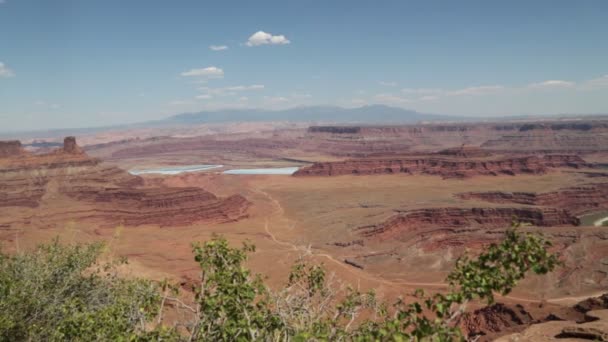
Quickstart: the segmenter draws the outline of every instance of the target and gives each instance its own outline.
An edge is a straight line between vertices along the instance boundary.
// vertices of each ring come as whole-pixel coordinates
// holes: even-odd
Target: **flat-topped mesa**
[[[593,165],[587,162],[578,155],[568,154],[550,154],[543,156],[543,160],[546,166],[551,167],[569,167],[576,168],[593,167]]]
[[[308,128],[308,133],[321,133],[342,134],[356,134],[361,132],[361,127],[353,126],[312,126]]]
[[[11,140],[13,141],[0,141],[0,158],[4,158],[18,156],[24,154],[25,152],[20,141],[16,140]]]
[[[447,178],[464,178],[479,175],[491,175],[542,174],[547,171],[545,166],[541,159],[536,157],[524,157],[490,160],[467,160],[447,159],[435,157],[418,157],[412,158],[386,159],[382,158],[374,159],[357,159],[335,162],[321,162],[299,169],[293,176],[319,176],[356,175],[391,174],[399,173],[410,174],[437,175]]]
[[[439,151],[437,154],[442,155],[461,158],[470,158],[487,157],[491,155],[491,153],[480,148],[476,146],[469,146],[463,145],[459,147],[450,148]]]
[[[450,158],[430,156],[395,158],[375,158],[355,159],[333,162],[319,162],[300,169],[293,176],[326,176],[353,175],[393,174],[397,173],[429,175],[438,175],[444,178],[464,178],[479,175],[488,175],[492,176],[505,175],[530,174],[534,175],[547,173],[548,168],[561,167],[568,167],[579,168],[592,166],[578,156],[568,155],[548,155],[541,158],[535,156],[503,158],[499,159]]]
[[[578,215],[599,210],[608,210],[608,182],[575,187],[563,188],[551,192],[541,193],[519,192],[502,192],[498,191],[490,192],[470,192],[457,194],[457,197],[467,200],[473,200],[484,201],[492,203],[512,203],[542,206],[549,206],[568,210],[574,214]]]
[[[552,208],[449,208],[433,208],[413,210],[398,214],[377,225],[367,226],[356,228],[360,235],[368,238],[373,237],[383,239],[398,239],[402,236],[419,233],[424,230],[439,230],[444,232],[449,229],[478,228],[488,229],[495,228],[508,228],[515,218],[520,222],[536,226],[579,226],[581,221],[567,210]]]

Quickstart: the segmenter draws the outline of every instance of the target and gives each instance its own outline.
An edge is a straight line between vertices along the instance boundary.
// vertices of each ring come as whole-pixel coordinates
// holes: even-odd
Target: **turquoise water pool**
[[[204,171],[208,170],[222,167],[224,165],[189,165],[187,166],[182,166],[168,167],[152,169],[137,169],[129,170],[129,173],[134,175],[149,174],[160,174],[173,175],[188,172],[195,172]]]
[[[283,168],[270,168],[248,169],[237,169],[227,170],[223,172],[224,174],[241,175],[290,175],[296,172],[300,167],[285,167]]]

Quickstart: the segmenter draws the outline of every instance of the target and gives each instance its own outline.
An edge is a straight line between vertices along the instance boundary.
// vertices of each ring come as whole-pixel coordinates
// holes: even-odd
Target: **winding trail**
[[[312,256],[326,259],[353,274],[361,278],[374,282],[392,286],[423,287],[448,288],[449,284],[441,282],[413,282],[400,279],[391,280],[385,279],[380,276],[376,276],[348,265],[329,254],[320,252],[313,252],[310,247],[298,246],[290,242],[277,239],[275,235],[270,230],[270,218],[276,215],[280,216],[289,221],[290,221],[284,214],[284,209],[278,201],[265,191],[258,188],[252,188],[252,190],[268,199],[276,209],[265,218],[265,225],[264,229],[269,238],[275,243],[291,250],[308,254]],[[539,300],[507,295],[506,297],[495,293],[496,298],[503,298],[519,302],[538,303],[544,302],[557,304],[564,302],[578,302],[593,297],[600,296],[608,291],[597,291],[599,292],[576,296],[565,296]],[[604,219],[608,220],[608,217]]]

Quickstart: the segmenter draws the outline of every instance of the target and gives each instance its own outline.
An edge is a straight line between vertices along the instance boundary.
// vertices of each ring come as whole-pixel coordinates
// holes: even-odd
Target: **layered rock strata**
[[[37,155],[26,153],[14,148],[8,157],[0,158],[0,209],[10,210],[16,207],[34,208],[42,206],[55,208],[45,216],[45,222],[59,222],[63,219],[78,220],[94,220],[103,226],[121,224],[129,226],[146,225],[172,226],[189,224],[200,221],[209,222],[225,222],[237,220],[245,216],[250,203],[243,196],[235,195],[225,198],[220,198],[200,188],[192,187],[177,188],[161,187],[146,187],[142,178],[134,176],[119,168],[105,165],[98,160],[88,157],[76,143],[75,138],[69,137],[65,139],[63,147],[47,154]],[[8,222],[10,216],[14,222],[20,222],[19,218],[7,214],[3,222]],[[28,218],[21,218],[21,222],[27,222]],[[20,146],[12,142],[11,146]]]
[[[492,192],[473,192],[461,193],[456,196],[466,200],[477,200],[495,203],[512,203],[541,206],[550,206],[558,208],[567,209],[574,214],[578,215],[602,209],[608,209],[608,183],[599,183],[576,187],[563,188],[556,191],[543,193],[521,192],[502,192],[498,191]]]
[[[299,169],[293,176],[334,176],[351,174],[352,175],[392,174],[396,173],[437,175],[447,178],[464,178],[479,175],[489,175],[493,176],[504,175],[531,174],[545,174],[549,168],[560,167],[582,168],[591,166],[578,156],[564,155],[548,155],[540,158],[535,156],[494,159],[486,159],[438,158],[433,156],[409,158],[379,158],[357,159],[333,162],[319,162],[307,167]]]
[[[404,212],[396,215],[377,225],[364,226],[356,229],[362,237],[384,239],[398,239],[403,235],[408,235],[417,231],[422,231],[430,228],[434,230],[454,231],[459,229],[474,227],[488,229],[509,227],[515,219],[519,222],[537,226],[577,226],[581,221],[566,210],[550,208],[429,208]],[[455,242],[458,246],[461,243]],[[456,239],[457,234],[453,234]]]

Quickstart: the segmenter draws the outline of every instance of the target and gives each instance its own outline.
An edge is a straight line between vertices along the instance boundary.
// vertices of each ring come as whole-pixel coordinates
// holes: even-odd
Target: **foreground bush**
[[[260,276],[251,274],[243,265],[254,246],[246,244],[241,248],[232,248],[221,236],[194,246],[193,251],[201,269],[200,280],[193,288],[195,303],[186,303],[172,293],[166,283],[160,284],[140,279],[125,279],[117,276],[115,264],[101,265],[98,261],[102,245],[62,246],[57,242],[39,247],[36,251],[12,256],[0,255],[0,339],[8,341],[32,340],[125,341],[147,340],[224,341],[445,341],[464,340],[456,325],[469,300],[484,300],[492,304],[495,292],[505,295],[530,271],[540,275],[551,271],[558,263],[557,257],[546,250],[551,245],[540,236],[509,231],[502,243],[492,245],[475,258],[465,255],[458,260],[454,270],[448,277],[449,289],[446,293],[427,296],[420,290],[415,293],[419,300],[407,303],[401,300],[391,305],[379,302],[373,292],[363,293],[339,283],[326,273],[322,266],[307,263],[302,259],[295,264],[285,287],[273,292],[265,286]],[[161,323],[163,307],[170,302],[181,318],[173,327],[164,327]]]
[[[141,279],[125,279],[117,277],[115,264],[99,264],[98,259],[102,250],[102,244],[68,246],[60,245],[57,240],[48,245],[43,245],[32,252],[8,256],[0,253],[0,341],[107,341],[132,340],[145,337],[146,323],[158,312],[160,296],[157,287],[153,282]]]

